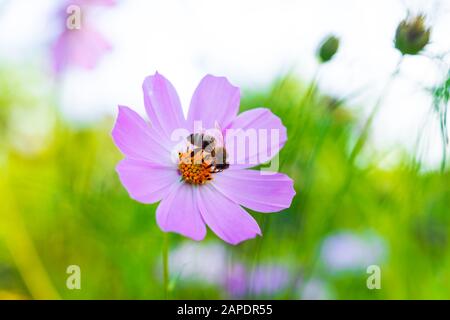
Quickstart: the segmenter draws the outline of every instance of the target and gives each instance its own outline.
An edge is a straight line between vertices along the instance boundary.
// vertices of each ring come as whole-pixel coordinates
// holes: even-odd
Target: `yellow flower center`
[[[178,169],[181,175],[184,182],[195,185],[201,185],[207,182],[212,180],[212,173],[214,172],[212,168],[211,160],[201,149],[196,151],[188,151],[183,153],[179,152],[179,162]]]

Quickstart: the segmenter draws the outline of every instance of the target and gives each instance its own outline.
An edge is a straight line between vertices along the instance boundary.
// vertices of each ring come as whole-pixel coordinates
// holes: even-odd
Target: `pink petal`
[[[198,189],[198,204],[202,217],[205,222],[217,236],[229,243],[235,245],[243,241],[254,237],[261,234],[260,228],[254,218],[237,204],[229,199],[209,185],[205,185]]]
[[[81,29],[77,29],[71,30],[67,29],[59,36],[54,45],[52,50],[53,58],[53,67],[55,72],[58,73],[68,66],[77,66],[86,69],[92,69],[97,65],[104,54],[111,50],[111,46],[101,33],[88,25],[83,25]]]
[[[169,195],[163,199],[157,209],[156,216],[158,225],[163,231],[170,232],[176,232],[197,241],[202,240],[206,234],[206,227],[198,209],[196,193],[196,188],[185,183],[177,183],[172,189]]]
[[[143,85],[144,101],[145,107],[152,126],[161,138],[170,142],[172,133],[177,129],[186,128],[186,121],[184,117],[180,101],[176,91],[172,84],[164,77],[156,71],[155,75],[147,77],[144,81]]]
[[[226,170],[215,176],[213,183],[214,187],[231,200],[243,206],[256,211],[263,212],[276,212],[290,207],[295,191],[293,187],[293,181],[286,174],[276,173],[269,175],[262,175],[260,170]]]
[[[175,166],[172,168],[159,166],[143,160],[135,160],[125,158],[116,167],[121,182],[129,193],[131,198],[143,203],[153,203],[162,199],[169,191],[171,186],[179,181],[179,176]]]
[[[202,129],[208,129],[215,128],[215,121],[223,128],[229,125],[232,120],[236,117],[239,108],[240,98],[240,92],[239,88],[232,86],[225,77],[217,77],[210,75],[206,75],[201,81],[194,93],[191,101],[188,116],[188,123],[191,127],[189,129],[193,130],[194,121],[202,121]]]
[[[119,106],[119,113],[114,127],[112,133],[113,140],[122,153],[129,158],[140,159],[166,166],[171,166],[172,164],[170,157],[170,145],[163,145],[152,128],[134,111],[127,107]]]
[[[275,116],[268,108],[256,108],[242,113],[232,121],[231,125],[225,130],[225,139],[227,146],[227,150],[230,160],[231,168],[249,168],[268,161],[274,157],[281,149],[284,145],[287,139],[286,129],[282,123],[279,117]],[[242,141],[248,141],[241,147],[237,139],[232,139],[231,133],[233,130],[236,135],[243,135],[247,133],[253,132],[255,137],[250,146],[249,139]],[[234,141],[234,146],[228,143],[227,138]]]
[[[73,0],[69,2],[72,4],[81,5],[90,5],[109,6],[113,6],[117,4],[116,1],[117,0],[77,0]]]

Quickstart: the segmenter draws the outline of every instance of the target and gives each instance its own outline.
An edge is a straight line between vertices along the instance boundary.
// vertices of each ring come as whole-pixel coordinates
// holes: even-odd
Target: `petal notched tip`
[[[220,81],[224,82],[230,87],[240,91],[240,88],[236,86],[235,86],[229,81],[227,77],[223,76],[218,76],[211,74],[207,74],[202,78],[201,82],[204,81]]]
[[[285,205],[287,206],[281,210],[290,208],[292,204],[292,202],[296,194],[296,189],[295,191],[294,183],[293,179],[292,179],[286,175],[286,179],[290,182],[289,187],[289,196],[291,197],[289,203]]]
[[[143,86],[142,84],[143,89],[146,89],[157,83],[166,82],[168,82],[167,78],[165,78],[162,74],[157,71],[154,71],[156,72],[152,75],[150,75],[146,76],[143,82]]]
[[[262,238],[262,233],[258,225],[258,230],[255,230],[255,231],[254,235],[250,235],[244,238],[240,239],[233,240],[225,239],[222,238],[224,241],[232,245],[238,245],[248,240],[256,238],[257,236],[261,236]]]
[[[185,232],[184,232],[181,230],[170,228],[169,227],[160,225],[157,220],[158,227],[162,230],[162,231],[168,233],[166,232],[175,233],[181,235],[190,239],[198,242],[204,240],[206,236],[206,231],[202,234],[193,234]]]
[[[281,132],[280,136],[284,138],[279,142],[282,147],[281,146],[280,150],[281,152],[281,150],[288,138],[287,135],[287,129],[285,125],[283,123],[282,119],[271,110],[269,108],[261,107],[260,108],[256,108],[252,110],[256,110],[260,109],[263,113],[263,117],[273,118],[273,122],[275,122],[271,125],[275,128],[279,129]]]

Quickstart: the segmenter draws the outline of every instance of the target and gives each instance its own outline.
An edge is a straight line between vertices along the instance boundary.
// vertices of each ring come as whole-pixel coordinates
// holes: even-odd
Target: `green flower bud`
[[[325,38],[322,41],[319,47],[318,46],[317,56],[321,63],[323,63],[327,62],[331,60],[338,50],[339,46],[339,38],[333,35],[330,35]]]
[[[425,15],[419,15],[409,19],[407,18],[400,22],[397,28],[395,36],[395,47],[404,55],[408,54],[413,55],[417,54],[429,43],[430,37],[431,28],[427,28],[425,24]]]

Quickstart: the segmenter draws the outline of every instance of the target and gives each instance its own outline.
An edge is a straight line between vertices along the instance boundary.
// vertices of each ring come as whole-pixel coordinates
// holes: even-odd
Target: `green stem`
[[[445,123],[442,117],[441,116],[440,123],[441,132],[442,140],[442,152],[441,169],[441,173],[443,173],[445,172],[447,153],[447,145],[448,141],[447,140],[446,129],[447,131]]]
[[[298,141],[300,137],[301,128],[305,127],[307,122],[301,124],[302,113],[306,107],[313,97],[316,90],[320,68],[320,64],[315,71],[313,76],[307,88],[306,89],[305,94],[300,101],[296,109],[289,111],[287,115],[290,118],[297,119],[297,125],[293,129],[291,134],[290,132],[289,138],[291,141]],[[286,148],[286,154],[289,154],[293,153],[293,149],[296,146],[291,142]],[[284,166],[288,158],[283,157],[280,162],[280,167]]]
[[[162,248],[163,268],[163,275],[164,287],[165,299],[168,300],[169,298],[169,260],[168,256],[169,246],[169,234],[166,232],[164,232],[163,246]]]
[[[256,246],[251,264],[252,271],[253,270],[257,267],[258,263],[259,265],[260,255],[264,238],[262,236],[257,238]],[[270,218],[268,215],[264,215],[262,219],[262,234],[267,236],[267,233],[269,229],[270,223]],[[253,292],[253,283],[254,285],[253,274],[250,279],[250,292]],[[250,299],[254,298],[251,295]]]
[[[349,159],[350,164],[353,164],[356,158],[362,149],[366,142],[368,138],[369,132],[372,126],[373,121],[378,112],[383,101],[392,83],[399,73],[401,64],[403,60],[403,55],[399,60],[394,70],[391,74],[384,87],[380,96],[377,100],[365,123],[364,124],[360,134],[351,152]]]
[[[388,89],[399,73],[403,56],[398,62],[395,69],[394,69],[384,87],[380,96],[377,100],[369,116],[364,124],[356,143],[350,154],[349,161],[350,165],[352,165],[365,144],[371,127],[374,119],[379,110],[379,109],[384,97],[387,93]],[[335,216],[342,204],[342,199],[350,187],[353,179],[353,170],[351,170],[342,186],[335,195],[332,202],[330,201],[331,206],[329,212],[331,212],[327,220],[323,225],[321,234],[323,235],[332,225]],[[306,261],[311,261],[309,267],[304,272],[304,279],[308,280],[312,278],[319,260],[319,251],[316,250],[307,256]]]

